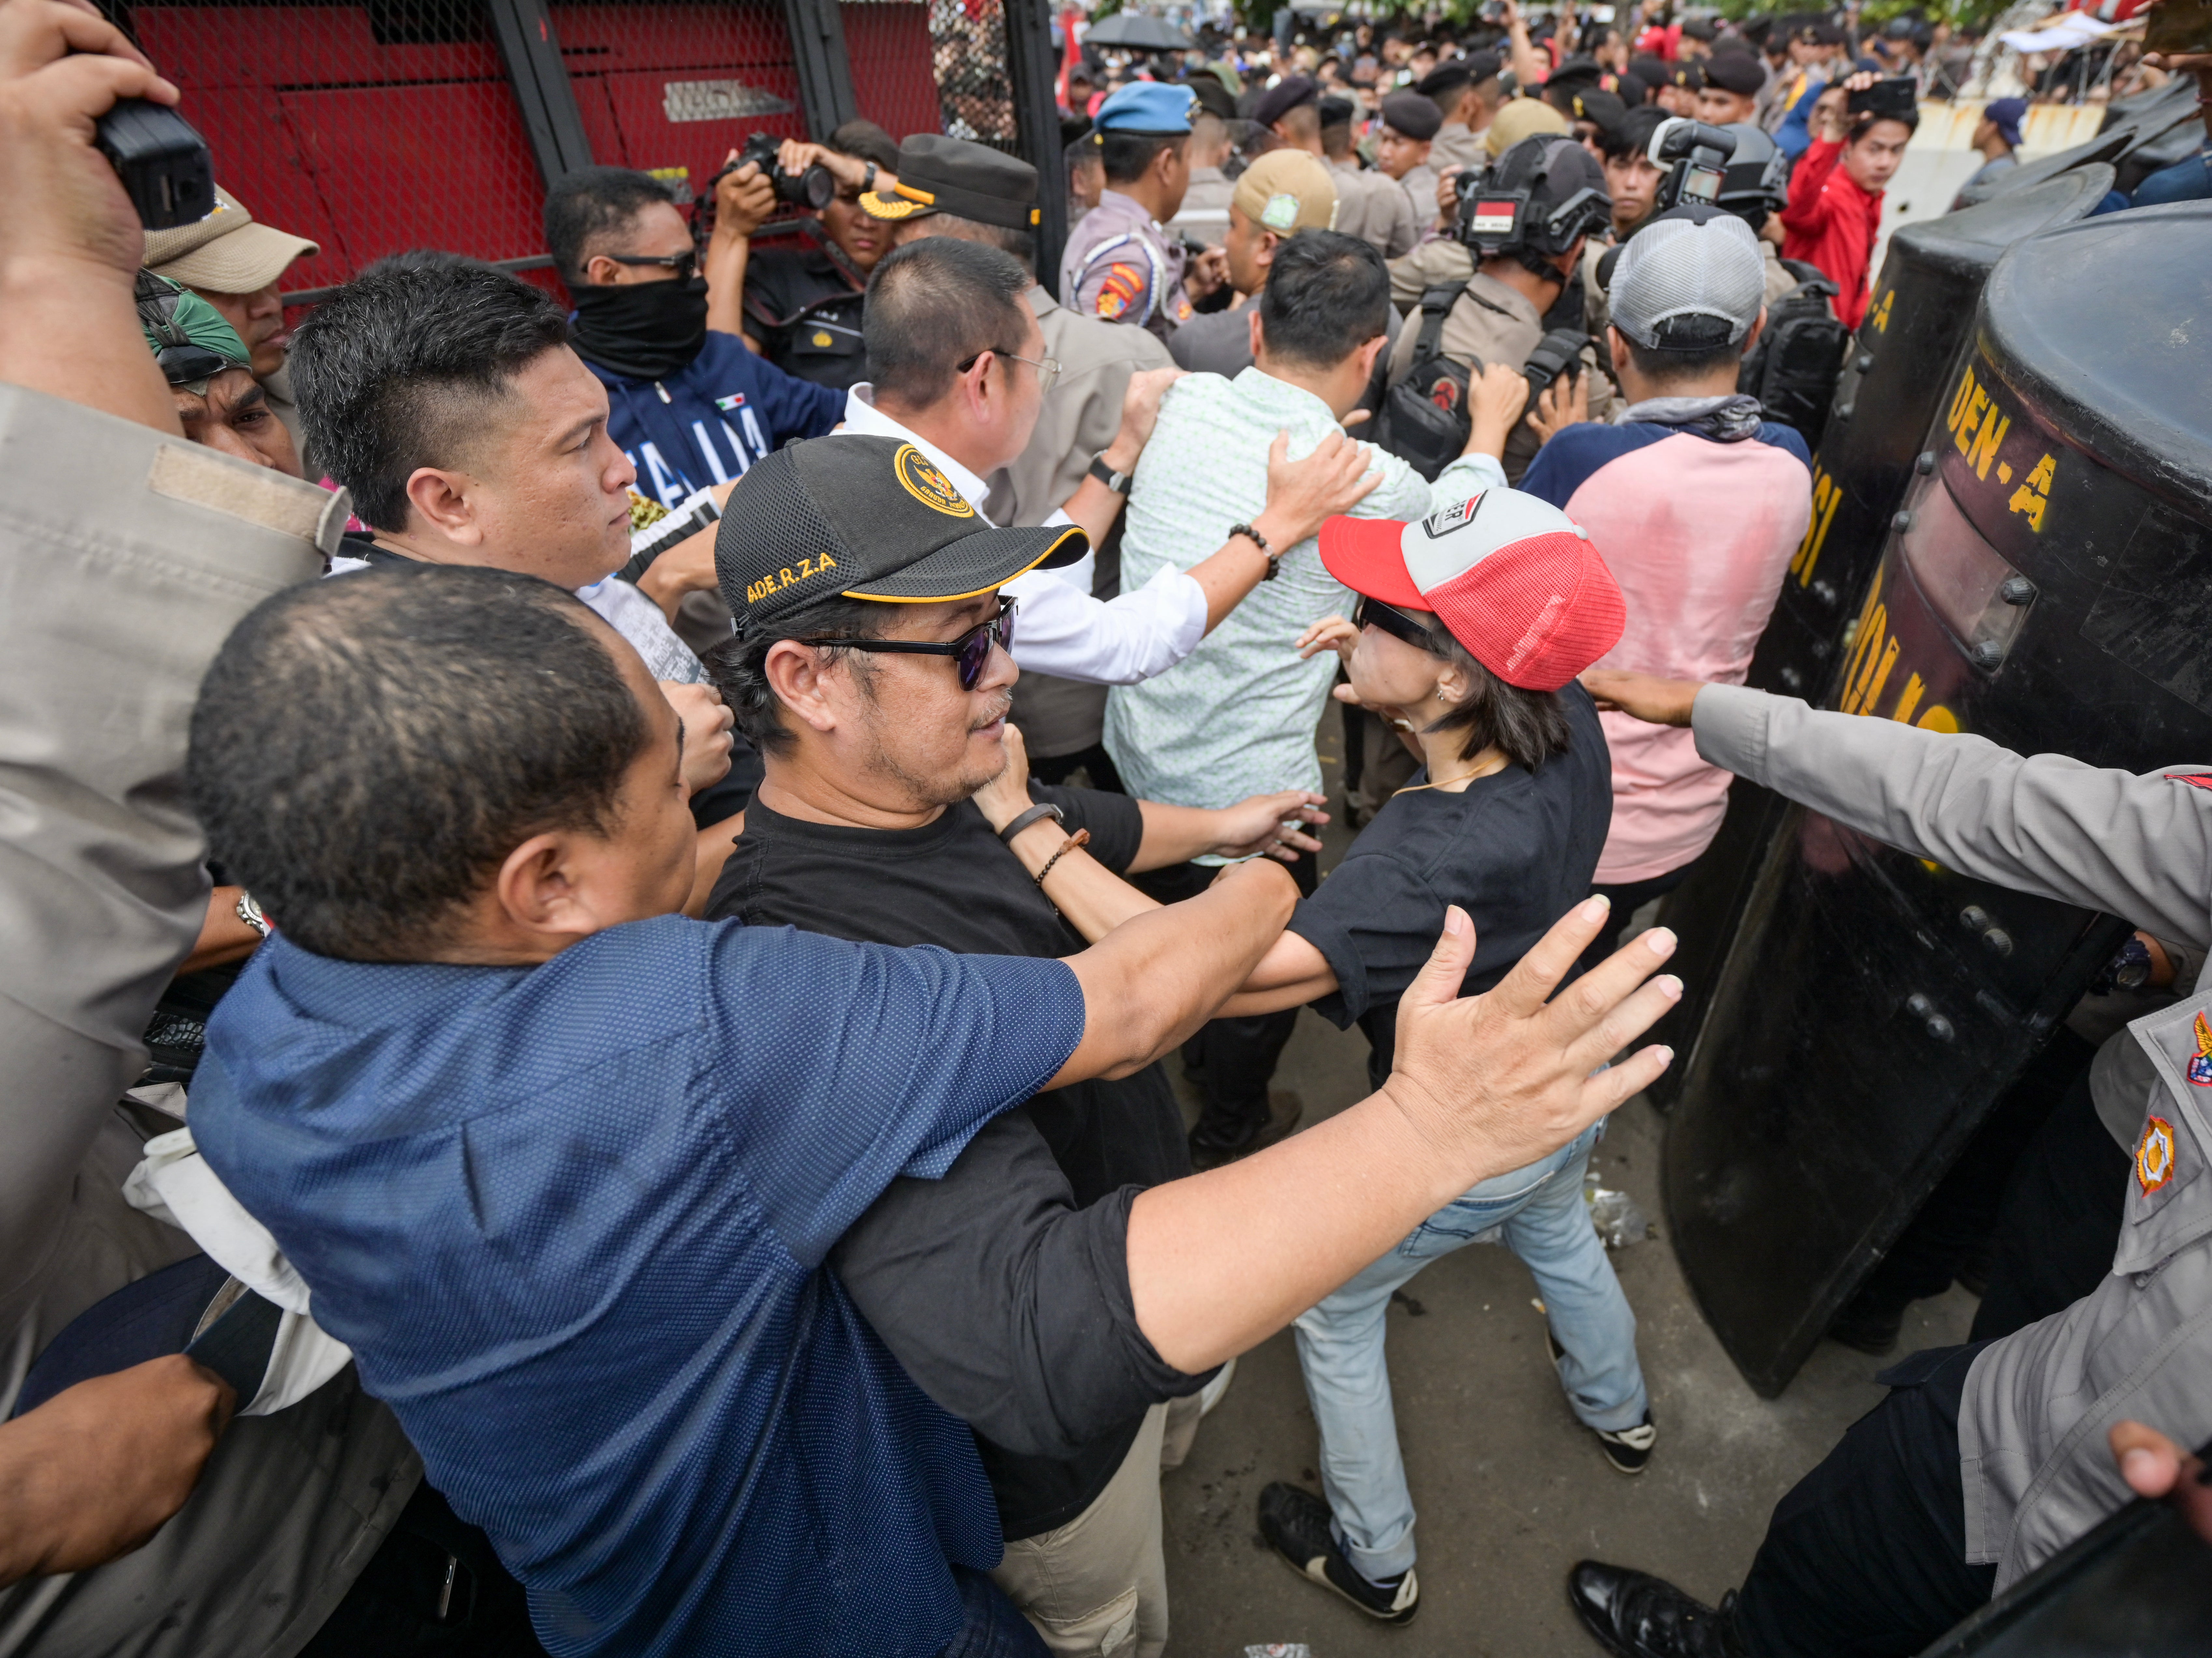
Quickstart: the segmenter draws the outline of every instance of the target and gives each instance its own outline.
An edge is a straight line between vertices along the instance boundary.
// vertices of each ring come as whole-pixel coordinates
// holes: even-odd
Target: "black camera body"
[[[158,231],[194,222],[206,217],[216,207],[210,155],[204,138],[174,110],[142,99],[120,100],[95,123],[95,144],[112,163],[145,229]]]
[[[825,208],[835,197],[836,186],[833,175],[821,163],[811,164],[796,174],[785,171],[777,161],[781,139],[763,131],[748,135],[736,161],[727,164],[710,180],[709,191],[720,177],[749,163],[757,165],[769,181],[778,200],[816,213]]]
[[[1651,162],[1667,173],[1656,192],[1654,212],[1664,211],[1686,201],[1711,205],[1717,203],[1729,161],[1738,146],[1735,133],[1687,118],[1675,117],[1660,124],[1654,131],[1648,154]]]
[[[1875,119],[1895,119],[1910,123],[1917,118],[1917,90],[1911,77],[1898,76],[1877,80],[1865,88],[1851,91],[1846,100],[1846,113],[1854,118],[1870,116]]]

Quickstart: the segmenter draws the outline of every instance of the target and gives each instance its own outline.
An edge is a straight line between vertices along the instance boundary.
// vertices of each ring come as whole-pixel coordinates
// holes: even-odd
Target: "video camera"
[[[1736,137],[1729,131],[1689,118],[1675,117],[1662,122],[1654,130],[1648,152],[1650,161],[1666,173],[1656,191],[1654,212],[1662,211],[1687,201],[1713,205],[1718,200],[1729,162],[1737,149]]]
[[[727,162],[710,178],[704,196],[710,200],[720,179],[746,165],[756,165],[769,181],[778,200],[816,213],[826,207],[836,194],[836,178],[821,163],[812,163],[795,174],[783,169],[777,160],[782,141],[771,133],[757,131],[747,137],[735,160]]]

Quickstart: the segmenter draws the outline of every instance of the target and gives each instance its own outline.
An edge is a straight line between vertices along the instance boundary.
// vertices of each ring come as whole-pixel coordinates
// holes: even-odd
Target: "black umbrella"
[[[1188,33],[1161,18],[1148,14],[1123,12],[1109,16],[1088,27],[1083,37],[1085,44],[1152,51],[1187,51],[1195,49],[1196,42]]]

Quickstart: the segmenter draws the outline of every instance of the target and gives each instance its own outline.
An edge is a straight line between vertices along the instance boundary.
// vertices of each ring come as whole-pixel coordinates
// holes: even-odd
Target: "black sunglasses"
[[[659,267],[671,270],[678,281],[689,281],[697,273],[698,256],[695,249],[684,252],[665,256],[606,256],[619,264],[635,267]]]
[[[961,689],[972,692],[984,674],[994,645],[1010,653],[1013,643],[1017,601],[1011,597],[1000,596],[996,614],[951,641],[932,642],[862,639],[812,638],[795,641],[811,647],[837,647],[878,653],[954,657]]]
[[[1352,618],[1355,628],[1374,627],[1431,655],[1445,655],[1431,630],[1402,612],[1377,599],[1361,595],[1355,607]]]

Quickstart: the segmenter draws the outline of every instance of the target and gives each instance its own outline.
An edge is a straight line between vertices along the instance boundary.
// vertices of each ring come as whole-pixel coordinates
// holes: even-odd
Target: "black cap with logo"
[[[890,191],[870,191],[859,198],[863,210],[875,219],[896,222],[937,212],[1005,228],[1030,229],[1039,223],[1037,173],[1029,163],[981,143],[930,132],[910,136],[899,149],[896,187]]]
[[[1086,534],[1073,525],[994,529],[975,511],[945,472],[911,443],[875,435],[836,434],[788,445],[754,465],[736,485],[720,523],[715,550],[719,585],[741,638],[756,626],[787,617],[821,602],[842,597],[901,603],[959,600],[990,592],[1028,569],[1073,564],[1089,550]]]

